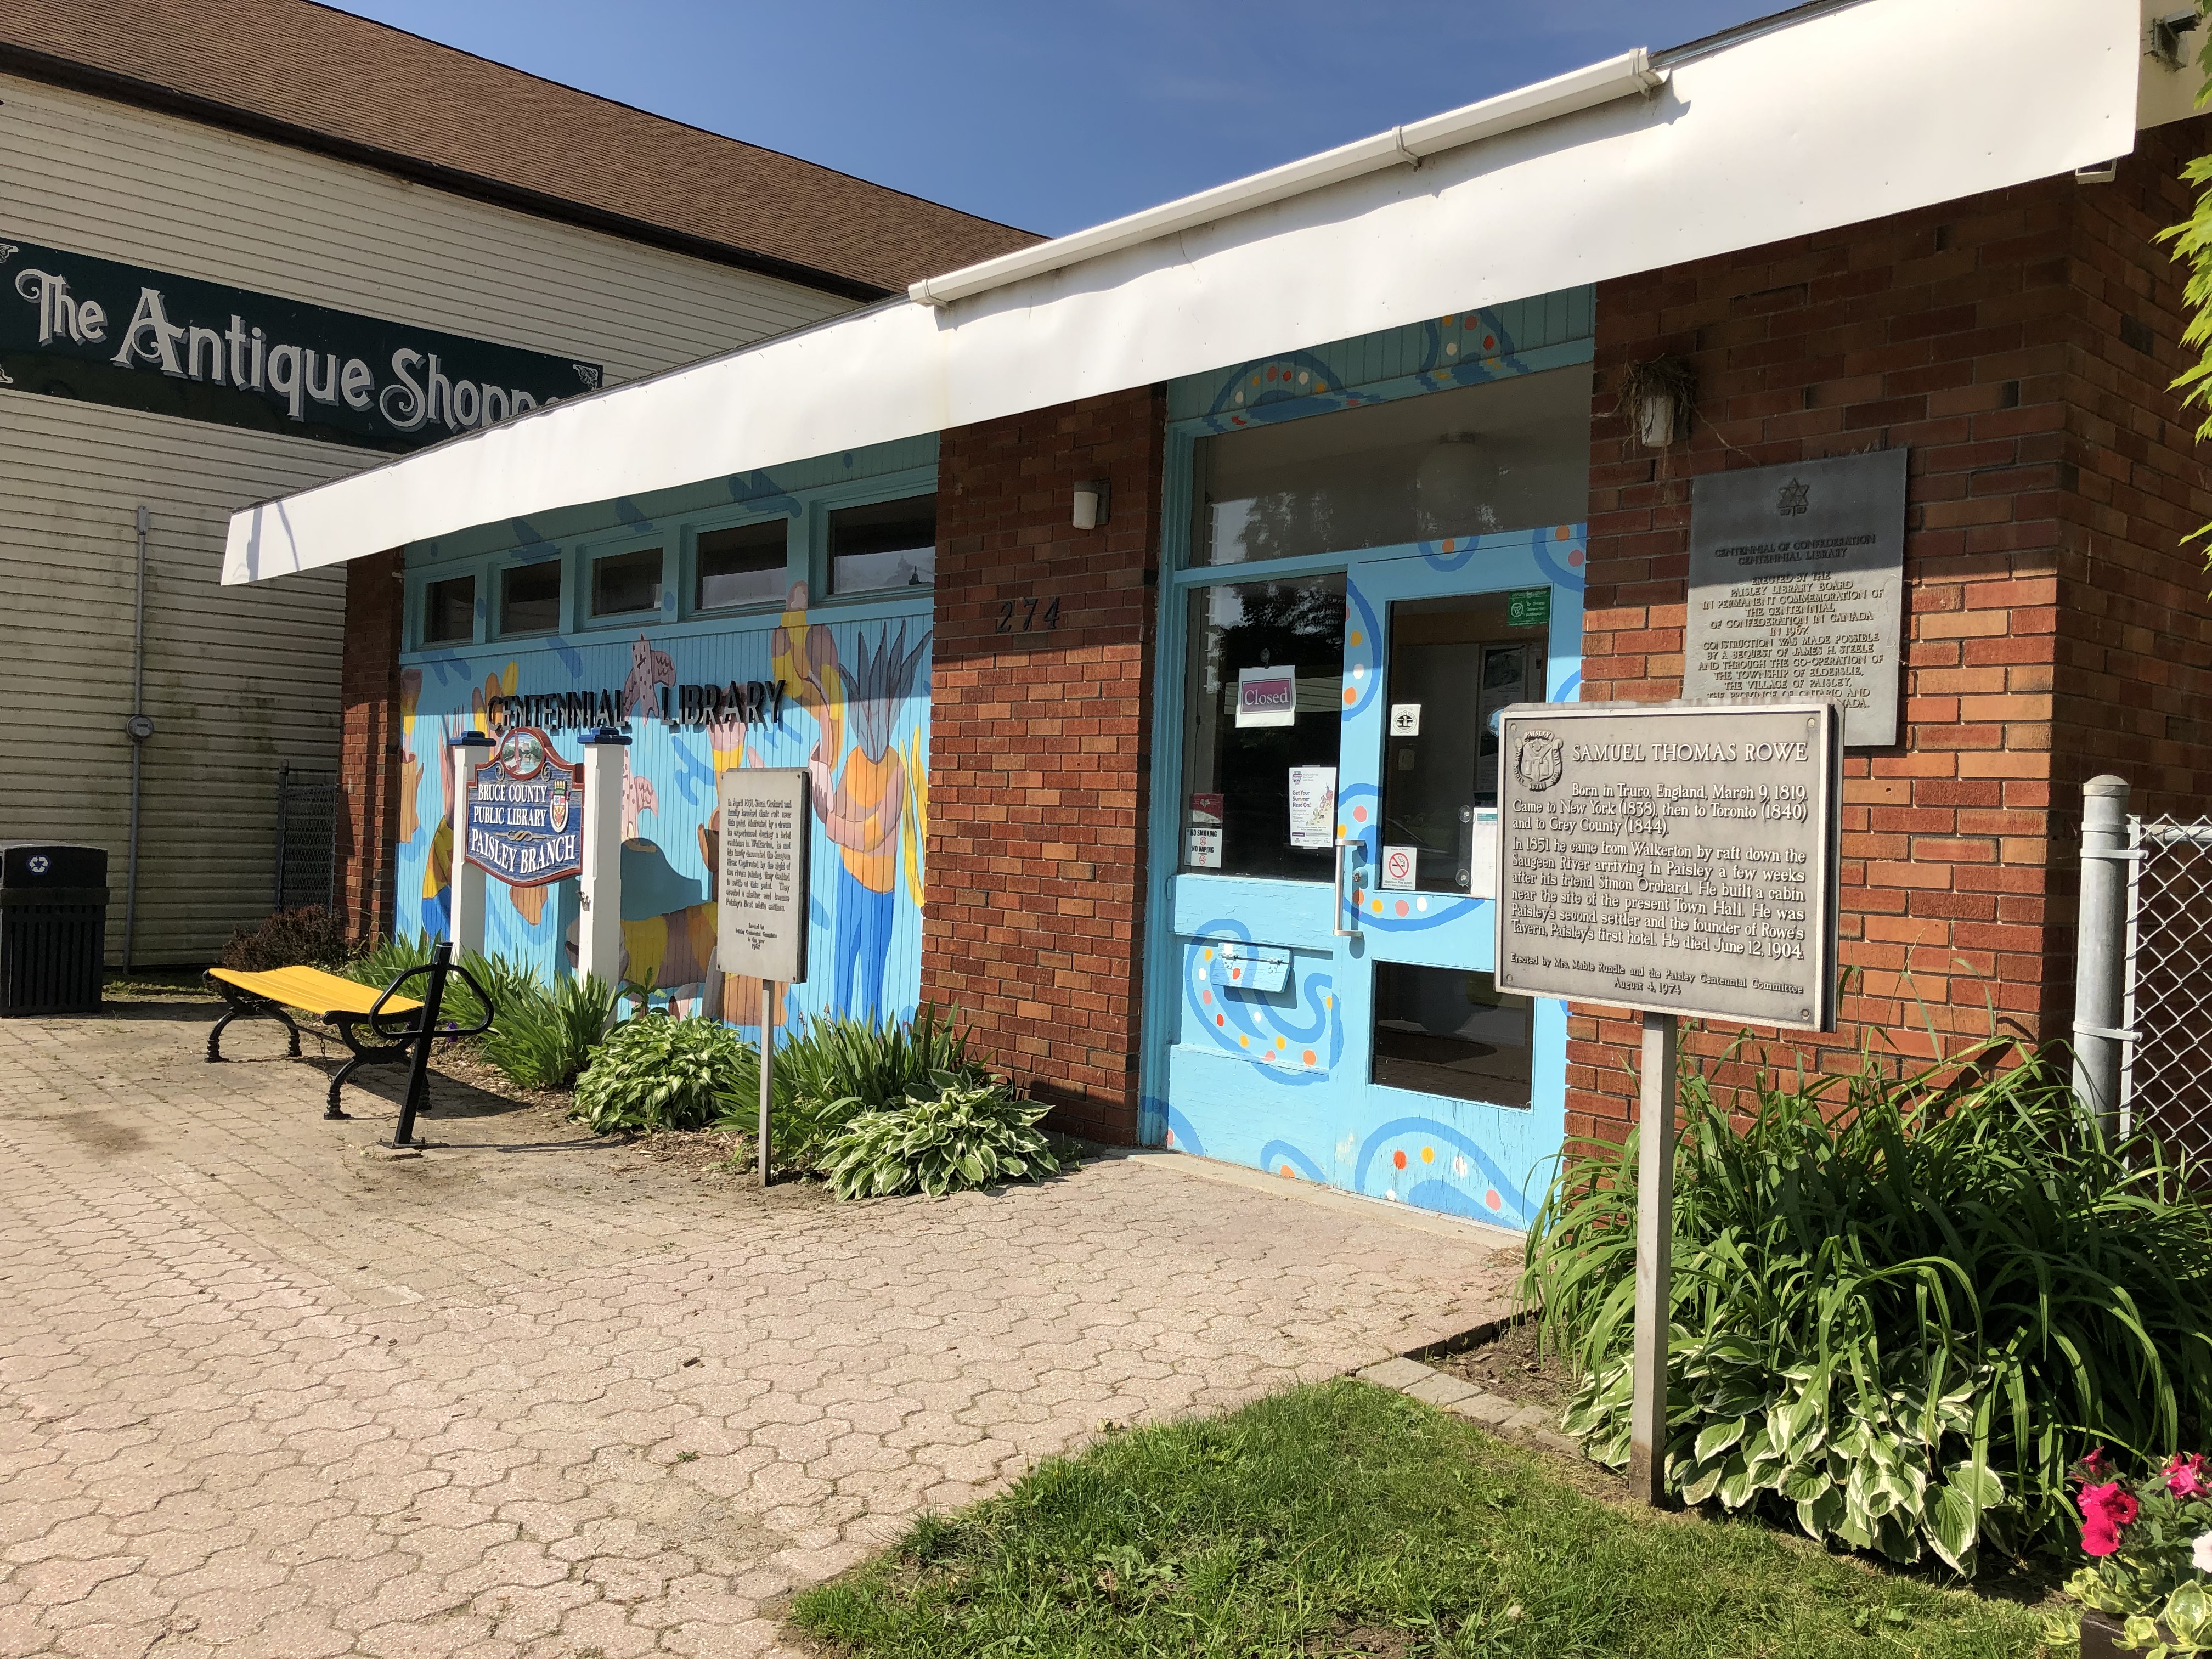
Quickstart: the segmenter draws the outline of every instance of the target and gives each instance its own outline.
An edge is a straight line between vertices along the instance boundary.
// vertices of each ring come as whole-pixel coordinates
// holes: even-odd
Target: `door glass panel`
[[[1591,371],[1577,366],[1205,437],[1197,442],[1192,558],[1198,564],[1230,564],[1574,522],[1588,516]]]
[[[1292,580],[1226,584],[1192,592],[1181,867],[1229,874],[1330,881],[1336,781],[1344,695],[1345,575],[1338,573]]]
[[[1511,703],[1542,699],[1549,628],[1543,625],[1511,626],[1511,596],[1497,593],[1395,602],[1390,607],[1382,788],[1382,866],[1385,886],[1426,891],[1488,893],[1475,866],[1478,820],[1492,833],[1497,801],[1498,714]],[[1408,849],[1412,870],[1396,875],[1393,848]]]
[[[1531,1101],[1532,1000],[1496,991],[1490,973],[1377,962],[1375,967],[1374,1083],[1433,1095],[1525,1108]]]

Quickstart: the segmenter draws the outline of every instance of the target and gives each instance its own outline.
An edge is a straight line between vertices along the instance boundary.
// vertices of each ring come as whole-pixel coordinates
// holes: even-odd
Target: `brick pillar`
[[[354,560],[348,567],[345,625],[341,667],[341,797],[337,824],[337,902],[351,939],[366,942],[390,934],[395,917],[394,878],[399,799],[401,739],[400,678],[404,581],[402,554],[396,550]]]
[[[1164,404],[1151,387],[949,431],[940,435],[938,560],[931,717],[928,863],[922,970],[923,998],[957,1008],[994,1061],[1054,1105],[1054,1127],[1110,1144],[1137,1140],[1148,757]],[[1093,532],[1072,528],[1073,484],[1094,477],[1110,483],[1110,519]]]

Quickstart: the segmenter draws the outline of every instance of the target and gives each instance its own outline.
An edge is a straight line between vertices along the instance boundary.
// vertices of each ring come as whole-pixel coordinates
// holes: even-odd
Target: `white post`
[[[1671,1272],[1672,1180],[1674,1163],[1677,1021],[1673,1014],[1648,1010],[1643,1015],[1638,1158],[1637,1233],[1631,1437],[1631,1489],[1638,1499],[1656,1506],[1667,1502],[1665,1472]]]
[[[621,871],[623,762],[630,738],[611,727],[602,727],[583,738],[584,793],[577,967],[579,975],[594,975],[610,987],[618,986],[623,948]]]
[[[2125,1003],[2124,976],[2126,969],[2127,863],[2135,855],[2127,848],[2129,783],[2106,774],[2084,783],[2077,937],[2076,990],[2073,1028],[2073,1086],[2081,1109],[2100,1121],[2107,1136],[2117,1136],[2119,1127],[2119,1085]]]
[[[758,1159],[760,1187],[764,1190],[770,1182],[770,1112],[771,1109],[774,1001],[774,981],[763,978],[760,982],[761,996],[760,1087],[758,1106]]]
[[[468,806],[474,769],[486,759],[493,740],[473,731],[453,738],[448,745],[452,775],[450,935],[457,958],[483,950],[486,896],[486,872],[465,860]]]

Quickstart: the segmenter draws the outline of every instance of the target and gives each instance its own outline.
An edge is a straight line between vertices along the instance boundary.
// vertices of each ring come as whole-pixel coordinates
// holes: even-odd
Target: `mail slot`
[[[1216,941],[1212,943],[1219,968],[1215,981],[1227,988],[1266,993],[1281,992],[1287,987],[1292,951],[1287,947],[1258,945],[1238,941]]]

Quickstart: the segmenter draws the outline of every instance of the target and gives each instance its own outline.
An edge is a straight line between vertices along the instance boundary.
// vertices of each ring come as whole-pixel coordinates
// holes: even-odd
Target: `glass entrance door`
[[[1498,712],[1512,702],[1572,698],[1579,680],[1582,528],[1569,526],[1362,550],[1316,568],[1255,570],[1189,586],[1181,597],[1183,670],[1178,722],[1180,788],[1155,793],[1174,813],[1173,872],[1152,929],[1150,1021],[1165,1144],[1280,1175],[1517,1227],[1529,1219],[1564,1134],[1565,1006],[1502,996],[1492,986]]]

